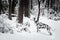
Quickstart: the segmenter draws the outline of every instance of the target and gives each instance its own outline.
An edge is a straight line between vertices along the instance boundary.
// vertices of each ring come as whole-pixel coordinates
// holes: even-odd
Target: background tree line
[[[40,11],[40,5],[41,1],[43,3],[46,1],[46,3],[45,7],[49,8],[47,9],[51,8],[56,11],[60,11],[60,7],[59,3],[60,5],[60,0],[4,0],[0,0],[0,13],[1,15],[3,11],[3,15],[5,13],[5,9],[6,11],[8,7],[8,17],[11,21],[12,19],[12,15],[10,14],[15,14],[15,10],[16,4],[19,4],[18,14],[17,18],[19,23],[23,23],[23,14],[26,15],[24,16],[29,18],[30,16],[29,10],[32,9],[33,9],[34,3],[37,5],[38,5],[39,13],[38,11],[38,16],[36,21],[39,21]],[[30,9],[28,8],[31,7]],[[29,5],[30,5],[30,6],[29,7]]]

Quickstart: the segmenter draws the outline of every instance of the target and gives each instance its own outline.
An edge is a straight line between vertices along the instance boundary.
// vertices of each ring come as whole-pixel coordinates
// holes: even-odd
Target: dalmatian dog
[[[52,31],[51,33],[52,28],[48,25],[40,22],[38,23],[37,24],[37,32],[42,31],[39,29],[46,29],[50,36],[51,34],[52,36]]]

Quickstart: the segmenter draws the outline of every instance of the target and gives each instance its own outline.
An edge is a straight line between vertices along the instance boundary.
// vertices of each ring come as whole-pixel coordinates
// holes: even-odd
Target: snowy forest
[[[60,40],[59,36],[60,38],[59,34],[60,36],[60,30],[59,32],[60,28],[59,30],[60,26],[60,0],[0,0],[0,40]]]

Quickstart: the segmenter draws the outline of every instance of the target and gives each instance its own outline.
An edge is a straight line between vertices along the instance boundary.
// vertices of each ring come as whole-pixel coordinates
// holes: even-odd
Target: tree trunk
[[[1,15],[2,4],[2,2],[1,4],[2,0],[0,0],[0,13]]]
[[[24,13],[25,17],[30,17],[29,10],[29,0],[20,0],[19,3],[20,1],[19,5],[19,9],[18,18],[18,23],[23,23],[23,15]],[[25,14],[24,12],[25,10]]]
[[[12,20],[11,13],[11,0],[9,0],[9,19]]]
[[[35,20],[36,24],[39,20],[40,12],[40,0],[38,0],[38,10],[39,8],[38,12],[38,16],[36,22]]]
[[[49,0],[46,1],[46,6],[49,7]]]
[[[16,5],[15,2],[15,0],[13,0],[12,3],[12,12],[14,15],[14,10]]]
[[[40,0],[38,0],[38,8],[39,8],[37,20],[35,22],[37,23],[39,21],[40,11]],[[38,31],[38,26],[37,28],[37,33]]]
[[[29,0],[26,0],[25,4],[26,3],[24,6],[25,6],[25,17],[30,17],[29,10]]]
[[[23,6],[21,1],[19,0],[19,7],[18,18],[18,23],[23,23]]]
[[[33,8],[32,1],[32,0],[31,1],[31,10]]]

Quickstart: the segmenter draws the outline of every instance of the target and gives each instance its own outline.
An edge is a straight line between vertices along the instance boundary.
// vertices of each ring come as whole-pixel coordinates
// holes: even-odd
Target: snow
[[[52,27],[52,29],[56,29],[53,31],[53,35],[50,36],[50,35],[49,36],[46,30],[43,30],[42,32],[37,32],[37,29],[36,29],[37,27],[36,27],[36,23],[35,23],[33,18],[36,17],[38,11],[37,6],[35,6],[36,9],[34,9],[32,13],[36,13],[33,15],[31,14],[31,17],[30,18],[24,17],[24,20],[23,20],[23,25],[22,24],[20,25],[19,23],[17,23],[17,17],[12,17],[12,20],[9,20],[7,15],[4,14],[0,15],[0,28],[1,26],[3,27],[2,25],[8,25],[6,26],[6,29],[7,27],[12,28],[13,31],[13,34],[11,34],[9,32],[8,33],[4,33],[4,34],[3,33],[0,33],[0,40],[60,40],[60,21],[54,21],[54,20],[50,20],[50,19],[48,19],[47,17],[44,16],[40,16],[40,18],[39,18],[39,22],[41,22],[50,26],[50,27]],[[21,30],[21,28],[27,28],[29,31],[26,32],[23,30],[22,32],[20,31]],[[47,12],[47,11],[45,10]],[[3,22],[1,23],[1,22]],[[37,10],[37,11],[36,11]],[[27,25],[27,26],[26,25]],[[8,30],[9,31],[9,30]],[[30,31],[30,32],[29,32]]]
[[[36,26],[33,20],[30,21],[30,19],[26,17],[24,17],[24,24],[27,22],[29,21],[30,25],[29,29],[31,32],[32,33],[26,32],[22,31],[24,32],[16,32],[16,27],[15,29],[16,25],[17,21],[16,23],[16,17],[13,17],[13,20],[5,19],[6,20],[5,23],[9,23],[5,25],[11,24],[9,25],[14,28],[14,33],[13,34],[7,33],[8,34],[4,33],[5,34],[0,33],[0,40],[41,40],[39,39],[44,40],[55,40],[55,35],[49,36],[46,32],[42,33],[44,32],[38,32],[37,34],[36,30]],[[51,26],[57,27],[56,26],[55,24],[59,25],[57,23],[57,22],[51,20],[41,17],[40,20],[40,22],[42,22]],[[24,26],[26,25],[22,25]],[[7,18],[7,17],[6,16],[6,18]],[[52,22],[52,23],[51,24],[51,22]],[[58,21],[58,23],[59,23],[59,22]],[[19,27],[20,27],[20,26],[19,25]],[[18,28],[17,27],[17,29],[18,29]]]

